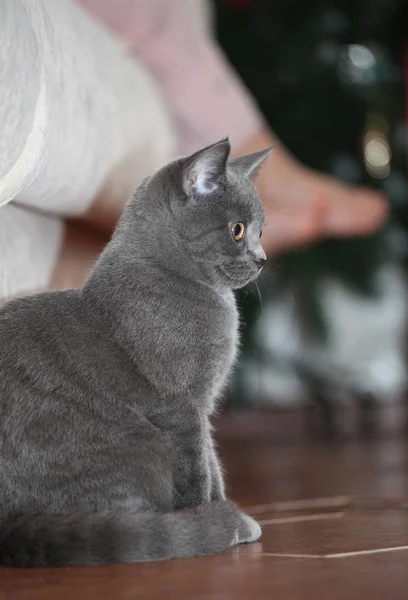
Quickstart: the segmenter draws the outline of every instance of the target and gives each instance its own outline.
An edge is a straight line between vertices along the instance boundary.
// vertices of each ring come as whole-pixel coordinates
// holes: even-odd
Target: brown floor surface
[[[406,599],[408,594],[408,444],[405,440],[350,444],[335,447],[307,444],[278,448],[264,439],[251,439],[221,441],[221,450],[228,476],[230,494],[262,523],[264,535],[259,543],[240,547],[229,553],[218,556],[147,564],[57,569],[19,570],[0,570],[0,600],[97,600],[130,600],[142,598],[238,600],[242,598],[289,600],[388,599]]]

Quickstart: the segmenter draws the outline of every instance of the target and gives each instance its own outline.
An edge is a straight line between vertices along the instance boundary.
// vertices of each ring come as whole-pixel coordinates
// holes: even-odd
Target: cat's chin
[[[248,279],[243,284],[239,285],[236,289],[239,289],[244,287],[250,284],[255,282],[258,278],[260,274],[261,271],[260,270],[256,270],[258,271]]]
[[[238,278],[231,276],[222,266],[218,266],[218,276],[221,284],[233,290],[237,290],[243,288],[257,279],[259,274],[258,270],[253,274],[244,278]]]
[[[258,269],[255,274],[249,279],[248,283],[251,283],[257,280],[259,277],[262,271],[262,269]]]

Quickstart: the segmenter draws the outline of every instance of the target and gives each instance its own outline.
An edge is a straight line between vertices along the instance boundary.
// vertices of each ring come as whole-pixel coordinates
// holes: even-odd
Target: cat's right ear
[[[237,168],[243,173],[254,183],[261,168],[264,163],[268,158],[272,150],[277,144],[275,144],[270,147],[260,151],[254,152],[250,154],[238,157],[231,161],[231,166]]]
[[[219,183],[226,173],[226,166],[231,149],[230,140],[226,138],[195,153],[187,159],[183,171],[183,190],[187,196],[196,195],[206,195],[215,192]]]

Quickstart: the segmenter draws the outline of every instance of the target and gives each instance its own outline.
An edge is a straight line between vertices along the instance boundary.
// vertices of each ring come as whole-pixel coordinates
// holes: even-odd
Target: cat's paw
[[[241,513],[241,519],[238,527],[237,538],[237,543],[249,543],[254,542],[260,538],[262,531],[260,526],[255,519],[245,513]]]

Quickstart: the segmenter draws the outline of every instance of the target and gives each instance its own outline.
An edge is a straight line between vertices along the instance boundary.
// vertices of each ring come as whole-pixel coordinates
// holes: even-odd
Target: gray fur
[[[226,139],[190,157],[174,160],[142,183],[129,203],[112,238],[83,289],[42,294],[9,302],[0,312],[0,566],[64,565],[141,561],[212,553],[225,550],[237,543],[254,541],[261,534],[258,524],[226,499],[222,473],[212,438],[209,420],[237,353],[238,318],[233,291],[257,277],[259,259],[265,256],[258,240],[264,219],[261,203],[248,177],[250,158],[245,161],[245,168],[227,162],[230,146]],[[239,220],[246,224],[246,236],[239,242],[234,241],[230,226]],[[253,164],[258,168],[261,157],[256,153]]]

